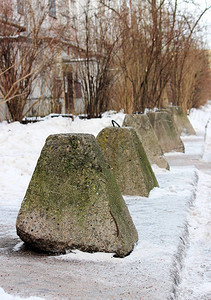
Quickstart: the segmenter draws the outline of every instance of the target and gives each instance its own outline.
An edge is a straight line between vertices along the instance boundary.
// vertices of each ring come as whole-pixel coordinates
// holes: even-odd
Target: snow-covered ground
[[[93,285],[101,286],[101,291],[97,291],[93,294],[84,287],[76,297],[69,295],[71,299],[167,299],[211,299],[211,237],[211,209],[210,205],[211,185],[211,121],[207,122],[211,115],[211,101],[206,106],[191,111],[189,118],[197,133],[197,136],[182,136],[185,147],[185,154],[179,153],[167,153],[166,157],[171,165],[170,171],[153,166],[160,187],[152,190],[148,198],[124,196],[134,222],[139,234],[139,241],[131,254],[123,259],[114,258],[112,254],[105,254],[99,253],[93,254],[83,253],[77,250],[70,254],[54,257],[47,257],[48,261],[54,261],[55,265],[62,262],[69,264],[76,263],[83,283],[89,269],[88,277],[93,280]],[[17,122],[9,124],[5,122],[0,123],[0,250],[0,255],[2,271],[0,266],[0,299],[24,299],[10,294],[16,294],[24,296],[36,296],[45,299],[64,299],[60,297],[55,297],[50,294],[41,292],[37,289],[30,289],[30,279],[27,287],[22,290],[15,278],[15,265],[13,275],[4,269],[8,258],[12,258],[14,254],[19,252],[22,244],[16,235],[15,226],[16,217],[29,182],[42,148],[48,135],[56,133],[71,133],[75,132],[91,133],[96,136],[104,127],[111,126],[112,119],[121,125],[124,118],[124,113],[106,113],[102,119],[81,120],[76,117],[74,121],[66,118],[47,118],[43,121],[34,124],[22,125]],[[102,266],[105,273],[100,272]],[[34,297],[26,299],[39,299]]]

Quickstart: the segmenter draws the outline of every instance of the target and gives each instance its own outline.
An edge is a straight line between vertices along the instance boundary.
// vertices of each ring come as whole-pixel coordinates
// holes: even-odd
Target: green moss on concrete
[[[145,179],[144,180],[146,184],[147,188],[147,189],[149,192],[152,188],[157,187],[159,186],[156,178],[152,169],[145,151],[135,131],[133,130],[132,129],[132,134],[135,146],[138,153],[139,159],[140,157],[140,162],[143,175]]]
[[[151,167],[144,149],[135,131],[131,128],[125,128],[106,128],[101,131],[97,137],[97,141],[100,146],[107,161],[110,166],[119,186],[122,193],[128,195],[135,195],[148,196],[151,189],[158,185],[157,181]]]
[[[149,113],[147,114],[154,130],[157,136],[163,152],[172,152],[170,151],[184,152],[184,145],[181,139],[178,131],[176,127],[172,116],[168,112],[164,112],[160,111],[159,112],[155,112]]]
[[[126,115],[123,124],[123,126],[132,127],[134,128],[143,146],[148,158],[150,163],[153,164],[157,164],[160,168],[164,168],[169,169],[169,165],[163,155],[163,152],[160,145],[157,137],[153,129],[149,119],[147,115],[142,114],[134,115],[130,114],[132,115]]]
[[[70,135],[55,135],[48,138],[42,151],[28,188],[17,219],[17,231],[19,235],[24,241],[41,250],[56,252],[63,252],[69,249],[77,248],[86,251],[96,251],[115,252],[120,256],[124,256],[133,249],[134,244],[137,240],[137,233],[126,205],[122,197],[118,186],[107,164],[93,135]]]
[[[187,135],[195,135],[196,133],[187,116],[183,111],[181,107],[172,106],[174,107],[170,107],[164,111],[166,111],[169,112],[172,116],[174,120],[175,124],[180,135],[183,133]]]

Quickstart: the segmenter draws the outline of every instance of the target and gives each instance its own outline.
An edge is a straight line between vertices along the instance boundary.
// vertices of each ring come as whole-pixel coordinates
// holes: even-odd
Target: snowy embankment
[[[43,298],[35,297],[24,298],[17,296],[13,296],[6,293],[4,291],[1,287],[0,290],[0,299],[3,300],[21,300],[25,299],[30,300],[43,300]]]
[[[211,288],[208,278],[210,274],[209,266],[210,258],[210,209],[209,198],[211,186],[211,170],[207,169],[198,171],[197,163],[206,162],[209,169],[211,144],[211,124],[207,123],[211,113],[211,103],[197,110],[192,110],[189,118],[197,133],[196,137],[183,137],[185,148],[185,154],[177,153],[172,153],[165,155],[172,163],[170,172],[153,166],[160,187],[152,190],[148,198],[124,196],[134,222],[139,234],[139,240],[133,252],[127,257],[123,259],[114,258],[113,255],[100,253],[90,254],[77,251],[66,255],[48,258],[56,263],[61,260],[70,263],[83,261],[85,274],[80,263],[78,267],[82,283],[88,277],[100,285],[101,291],[95,290],[94,298],[85,287],[75,293],[83,299],[109,299],[109,295],[116,299],[159,299],[175,298],[182,299],[209,299]],[[124,113],[112,114],[107,113],[100,119],[87,120],[59,118],[47,119],[39,123],[24,125],[17,123],[7,124],[6,122],[0,123],[0,191],[0,256],[4,256],[9,252],[19,251],[20,242],[17,237],[15,230],[15,223],[17,214],[41,150],[48,134],[75,132],[91,133],[96,136],[101,129],[111,125],[112,118],[121,125],[124,118]],[[28,284],[27,291],[20,292],[20,287],[11,281],[9,286],[1,275],[0,280],[0,285],[8,292],[13,294],[32,295],[51,299],[51,295],[46,296],[36,290],[30,291],[30,284]],[[8,295],[0,288],[0,299],[21,299]],[[187,166],[184,161],[190,157],[193,159]],[[5,241],[13,239],[13,246]],[[206,141],[204,139],[206,127]],[[103,273],[99,272],[103,266]]]
[[[183,264],[181,275],[181,283],[178,287],[177,295],[179,299],[184,300],[197,299],[211,299],[211,110],[209,110],[207,106],[198,111],[196,109],[191,117],[192,117],[192,123],[196,121],[195,128],[196,126],[198,134],[203,133],[204,137],[204,144],[202,154],[202,161],[204,163],[198,172],[199,179],[194,204],[190,210],[187,218],[189,233],[189,246]]]

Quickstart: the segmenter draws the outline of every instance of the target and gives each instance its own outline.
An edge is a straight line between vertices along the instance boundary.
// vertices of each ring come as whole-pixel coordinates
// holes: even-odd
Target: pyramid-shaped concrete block
[[[181,136],[181,134],[190,135],[196,135],[196,133],[186,114],[183,111],[181,107],[174,106],[166,109],[168,111],[172,114],[174,121],[176,125],[178,131]]]
[[[184,152],[184,145],[181,139],[178,131],[174,122],[172,115],[167,112],[160,111],[156,112],[151,112],[147,114],[154,130],[157,136],[162,149],[164,153],[173,151],[180,152]]]
[[[61,134],[49,136],[47,139],[38,161],[19,212],[16,223],[17,233],[24,242],[34,248],[42,251],[57,252],[64,253],[72,249],[78,249],[83,251],[94,252],[98,251],[103,252],[116,253],[118,256],[123,257],[131,252],[138,238],[137,232],[118,186],[94,136],[89,134]]]
[[[107,161],[110,166],[113,173],[116,179],[121,191],[125,195],[138,195],[147,197],[152,189],[158,185],[157,181],[150,164],[144,149],[138,136],[133,128],[125,127],[117,128],[113,127],[104,128],[97,136],[97,141],[100,146]]]
[[[130,115],[126,115],[123,124],[123,126],[127,126],[132,127],[134,128],[144,148],[150,163],[158,165],[161,168],[165,168],[169,170],[169,165],[163,155],[163,152],[160,145],[157,137],[153,129],[149,119],[147,115],[141,114],[128,114]]]

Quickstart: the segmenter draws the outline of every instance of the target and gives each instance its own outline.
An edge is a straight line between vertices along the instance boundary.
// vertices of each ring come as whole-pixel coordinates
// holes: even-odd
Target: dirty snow
[[[76,250],[69,254],[47,258],[51,260],[72,263],[77,261],[89,266],[93,264],[91,277],[103,285],[109,282],[110,273],[106,274],[108,266],[114,266],[114,284],[118,285],[117,276],[120,272],[125,286],[131,286],[131,290],[121,298],[113,286],[110,292],[114,299],[139,299],[142,292],[145,299],[188,299],[211,299],[211,246],[210,242],[211,210],[210,204],[211,186],[211,171],[210,167],[211,159],[211,122],[208,122],[211,115],[211,101],[206,106],[191,111],[189,118],[198,135],[182,137],[185,145],[185,154],[176,153],[165,154],[171,165],[170,171],[153,166],[160,187],[152,190],[148,198],[124,196],[134,222],[139,234],[139,240],[133,252],[123,259],[114,258],[112,254],[100,253],[89,254]],[[110,126],[112,118],[121,125],[125,115],[121,112],[116,114],[107,112],[102,119],[81,120],[77,118],[73,121],[69,119],[60,117],[56,118],[47,118],[39,123],[24,125],[17,122],[9,124],[5,122],[0,123],[0,188],[1,192],[0,199],[0,240],[6,237],[17,239],[15,228],[16,217],[29,182],[42,148],[48,135],[57,133],[80,132],[97,135],[102,128]],[[14,284],[10,292],[8,288],[7,293],[1,288],[7,287],[1,276],[0,268],[0,299],[9,300],[30,299],[39,300],[35,297],[25,298],[14,296],[18,287]],[[6,255],[7,251],[19,252],[22,246],[22,242],[18,241],[12,250],[0,242],[0,257]],[[105,274],[98,278],[98,263],[105,267]],[[110,299],[108,290],[106,295],[96,295],[96,299]],[[37,296],[45,298],[42,294],[31,293],[28,291],[26,295]],[[79,295],[79,299],[92,299],[85,296]],[[140,282],[144,284],[144,288],[139,288]],[[121,273],[124,268],[125,276]],[[185,164],[186,157],[189,164]]]

